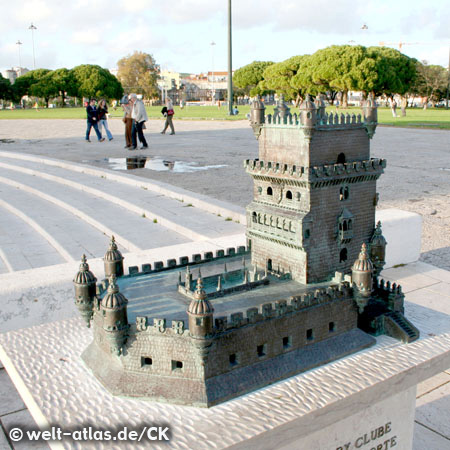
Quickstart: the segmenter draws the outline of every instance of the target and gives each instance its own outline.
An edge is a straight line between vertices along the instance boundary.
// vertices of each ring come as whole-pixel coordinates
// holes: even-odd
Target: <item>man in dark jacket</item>
[[[102,136],[100,130],[99,132],[98,123],[97,110],[95,105],[96,101],[95,99],[91,99],[89,104],[86,108],[87,116],[87,124],[86,137],[86,141],[90,142],[90,133],[92,126],[95,131],[98,138],[99,142],[103,142],[105,140]]]

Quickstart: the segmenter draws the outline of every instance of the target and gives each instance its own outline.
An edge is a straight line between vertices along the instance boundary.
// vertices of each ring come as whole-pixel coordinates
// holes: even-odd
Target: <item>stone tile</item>
[[[6,415],[1,417],[1,421],[7,434],[12,429],[16,427],[21,429],[34,430],[38,430],[38,427],[28,410],[24,410],[15,413]],[[13,446],[14,450],[49,450],[49,446],[44,442],[30,441],[25,438],[23,440],[14,443]]]
[[[450,450],[450,441],[431,430],[421,425],[416,422],[414,426],[414,431],[413,446],[412,450]]]
[[[417,385],[417,398],[422,396],[445,384],[450,382],[450,374],[446,373],[447,372],[443,372],[431,378],[422,382]]]
[[[449,440],[449,449],[450,447],[450,384],[448,383],[417,399],[416,404],[416,415],[415,420],[420,424],[434,430]]]
[[[427,263],[421,261],[417,262],[407,266],[413,267],[425,275],[429,277],[434,278],[440,281],[450,284],[450,271],[442,269]]]
[[[423,307],[444,313],[445,314],[450,315],[450,302],[440,294],[430,290],[430,287],[426,287],[428,288],[418,289],[407,293],[405,298],[407,302],[411,302],[417,305],[423,306]]]
[[[10,446],[7,438],[2,428],[0,426],[0,450],[11,450],[12,447]]]
[[[442,297],[442,301],[445,302],[450,302],[450,283],[441,282],[440,283],[434,284],[425,288],[425,289],[438,294]]]
[[[26,408],[26,407],[12,382],[8,375],[7,371],[5,369],[1,369],[0,372],[0,416],[10,413],[18,411]]]
[[[404,293],[412,292],[412,291],[440,283],[437,279],[425,275],[415,268],[408,266],[387,269],[382,271],[381,278],[401,285]]]

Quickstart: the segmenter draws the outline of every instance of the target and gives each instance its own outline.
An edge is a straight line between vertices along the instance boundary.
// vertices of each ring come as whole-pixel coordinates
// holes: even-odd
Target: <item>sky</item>
[[[33,68],[33,49],[31,23],[35,24],[34,41],[36,68],[56,69],[62,67],[71,68],[80,64],[96,64],[109,69],[115,68],[119,59],[136,51],[152,54],[161,69],[192,73],[227,70],[227,28],[228,0],[25,0],[13,1],[1,0],[0,13],[0,70],[19,65],[19,47],[21,67]],[[450,0],[434,0],[430,2],[419,0],[232,0],[233,44],[233,70],[257,60],[280,62],[294,55],[309,54],[333,44],[387,45],[397,49],[403,41],[402,52],[411,57],[448,67],[450,42]]]

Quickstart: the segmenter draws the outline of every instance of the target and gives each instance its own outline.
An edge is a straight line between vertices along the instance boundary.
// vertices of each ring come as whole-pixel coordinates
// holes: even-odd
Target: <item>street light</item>
[[[33,55],[33,69],[36,69],[35,58],[35,54],[34,37],[34,30],[38,29],[37,28],[37,27],[33,25],[33,23],[32,22],[29,28],[31,30],[32,36]]]
[[[233,115],[233,98],[232,75],[232,29],[231,24],[232,26],[231,13],[231,0],[228,0],[228,115]]]
[[[19,39],[16,43],[17,46],[18,44],[19,58],[19,69],[21,69],[21,52],[20,47],[22,44],[22,43]]]
[[[212,49],[212,103],[214,106],[215,102],[215,96],[214,77],[214,47],[216,44],[213,40],[210,44]]]

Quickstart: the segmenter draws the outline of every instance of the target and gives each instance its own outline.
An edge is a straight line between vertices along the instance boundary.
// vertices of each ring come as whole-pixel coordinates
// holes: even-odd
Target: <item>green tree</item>
[[[438,65],[430,65],[425,61],[421,62],[417,62],[417,77],[415,85],[413,89],[413,92],[425,98],[424,107],[425,109],[429,101],[434,105],[446,96],[447,82],[447,69]]]
[[[19,101],[25,95],[30,96],[45,97],[42,95],[38,95],[38,93],[41,94],[42,86],[39,89],[34,86],[39,83],[51,70],[45,69],[37,69],[28,72],[21,76],[16,79],[13,85],[13,95],[15,101]]]
[[[263,80],[263,74],[265,69],[275,63],[267,61],[255,61],[251,63],[236,70],[233,76],[233,84],[238,88],[242,89],[245,96],[246,95],[254,96],[257,95],[263,95],[265,91],[260,88],[262,87],[258,84]]]
[[[5,100],[11,100],[12,98],[12,88],[9,79],[5,78],[0,74],[0,99]]]
[[[285,100],[295,100],[296,106],[303,97],[305,93],[305,88],[299,81],[292,86],[291,81],[296,74],[306,70],[310,56],[308,55],[298,55],[290,58],[282,62],[273,64],[269,66],[264,70],[263,75],[264,79],[257,86],[264,91],[274,91],[280,94],[284,94]]]
[[[61,106],[65,108],[65,102],[66,96],[76,97],[78,94],[79,87],[75,79],[74,74],[72,71],[65,68],[61,68],[55,70],[50,74],[52,83],[55,89],[55,95],[61,96]]]
[[[159,97],[159,92],[157,84],[159,68],[152,55],[146,53],[135,51],[133,54],[123,58],[118,61],[118,77],[127,92],[140,94],[149,99]]]
[[[97,65],[79,65],[72,69],[72,72],[77,89],[77,96],[90,98],[93,97],[103,97],[107,99],[117,99],[123,96],[123,88],[118,79],[107,70]]]
[[[369,57],[373,60],[375,64],[373,69],[377,76],[369,90],[377,96],[384,94],[391,97],[395,94],[403,96],[413,88],[417,75],[417,60],[409,57],[394,49],[386,47],[369,47],[367,50]]]
[[[319,92],[335,92],[337,91],[342,93],[342,107],[348,107],[348,92],[351,90],[366,91],[371,91],[376,78],[376,73],[374,72],[375,62],[368,56],[366,47],[345,45],[340,46],[334,45],[318,51],[311,56],[306,74],[297,74],[297,78],[304,79],[304,83],[309,93],[316,94]]]

